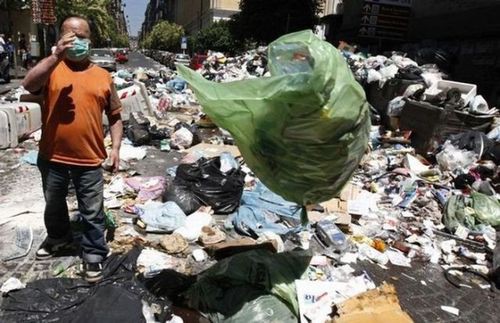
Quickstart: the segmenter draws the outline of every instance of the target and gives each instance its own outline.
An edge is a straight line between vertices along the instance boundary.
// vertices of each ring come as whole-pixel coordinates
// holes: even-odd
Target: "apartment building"
[[[193,34],[200,30],[209,26],[214,22],[228,19],[235,13],[239,12],[239,0],[174,0],[174,22],[184,27],[187,34]]]

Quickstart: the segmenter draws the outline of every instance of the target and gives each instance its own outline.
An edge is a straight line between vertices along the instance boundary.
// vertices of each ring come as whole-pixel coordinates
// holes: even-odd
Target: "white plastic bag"
[[[467,169],[478,160],[477,156],[474,152],[463,150],[461,150],[454,146],[448,141],[446,141],[442,151],[436,155],[436,158],[440,168],[444,171],[450,171],[454,172],[458,171],[462,172],[466,172]]]
[[[193,139],[193,134],[187,128],[183,127],[180,128],[180,129],[173,133],[171,142],[173,146],[180,148],[178,149],[183,149],[188,148],[192,145]]]

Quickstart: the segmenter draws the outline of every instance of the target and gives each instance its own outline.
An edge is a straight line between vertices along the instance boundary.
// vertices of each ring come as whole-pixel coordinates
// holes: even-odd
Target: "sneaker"
[[[95,283],[101,281],[103,278],[103,264],[99,262],[100,263],[90,263],[84,262],[81,266],[81,273],[83,277],[87,282],[91,283]]]
[[[36,252],[36,259],[41,260],[48,259],[52,257],[58,253],[64,250],[70,250],[74,248],[72,241],[66,240],[65,240],[58,242],[51,242],[47,237]]]

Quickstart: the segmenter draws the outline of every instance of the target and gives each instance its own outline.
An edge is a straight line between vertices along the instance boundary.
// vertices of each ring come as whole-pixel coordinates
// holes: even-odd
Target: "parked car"
[[[90,60],[95,64],[101,67],[110,71],[116,71],[116,65],[115,58],[112,51],[109,49],[103,48],[97,49],[91,49],[90,52]]]
[[[179,54],[175,54],[174,59],[174,66],[173,66],[175,69],[175,64],[181,64],[187,66],[191,65],[190,64],[190,56],[186,54],[182,54],[178,53]]]
[[[207,57],[207,55],[201,54],[195,54],[191,59],[189,67],[194,70],[197,70],[203,67],[203,63],[206,61]]]
[[[128,62],[128,56],[126,51],[124,50],[118,50],[116,53],[115,58],[116,62],[122,64]]]

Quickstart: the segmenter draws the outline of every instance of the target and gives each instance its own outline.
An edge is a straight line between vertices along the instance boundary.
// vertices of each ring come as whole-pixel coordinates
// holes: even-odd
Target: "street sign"
[[[187,37],[182,37],[181,40],[181,49],[185,50],[186,48],[187,50]]]
[[[408,30],[409,22],[411,14],[411,10],[412,0],[365,0],[362,9],[360,23],[359,36],[370,38],[389,39],[400,40],[404,39]]]

